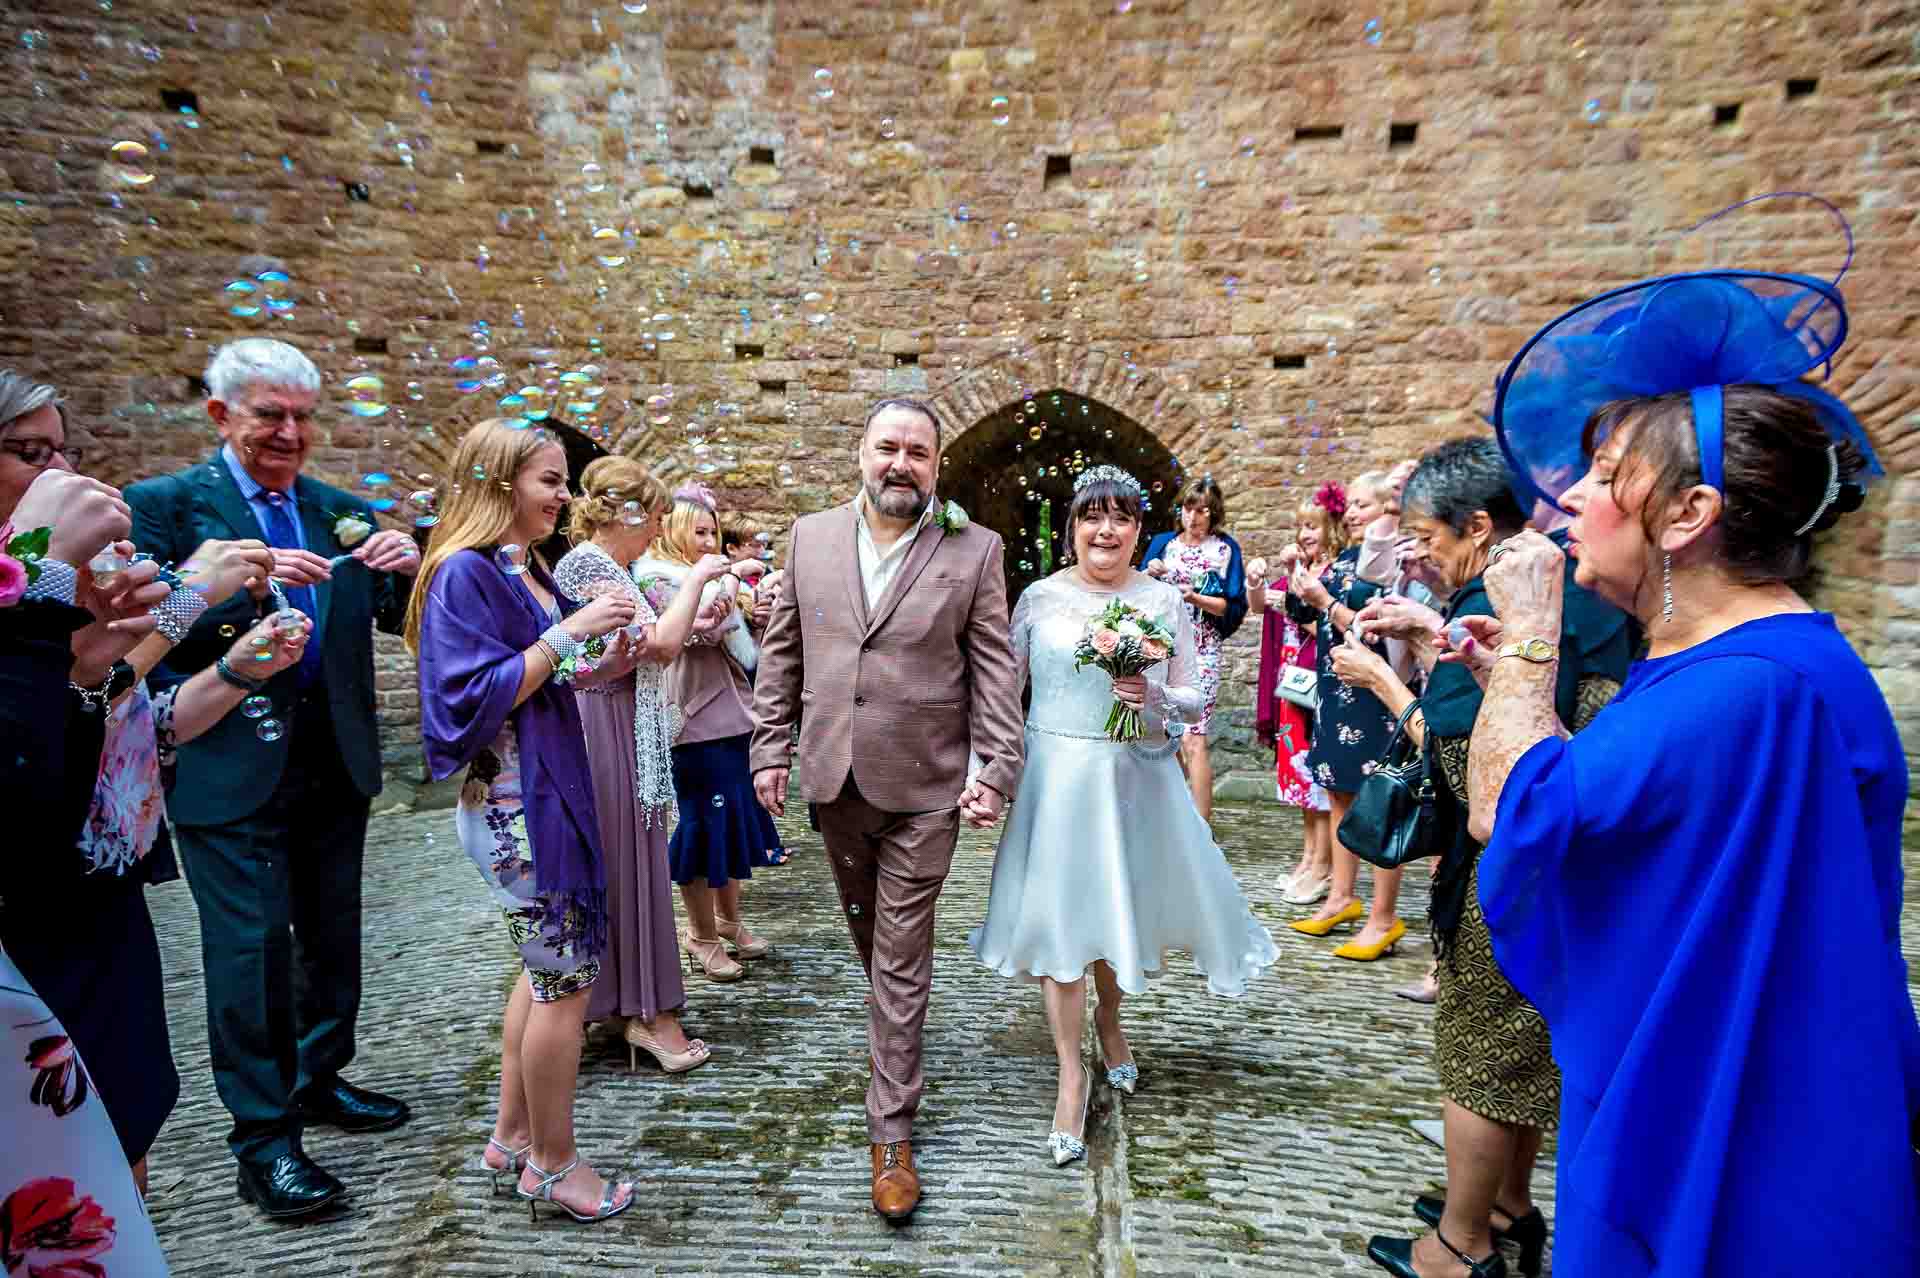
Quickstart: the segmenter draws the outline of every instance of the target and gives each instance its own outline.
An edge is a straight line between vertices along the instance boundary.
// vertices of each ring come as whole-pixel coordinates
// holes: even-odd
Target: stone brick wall
[[[0,361],[59,381],[99,446],[97,472],[121,480],[199,459],[211,446],[193,379],[218,340],[264,330],[300,343],[324,366],[337,405],[313,464],[335,481],[385,471],[401,497],[502,394],[533,384],[601,446],[635,453],[674,477],[705,465],[725,502],[775,525],[851,492],[851,434],[865,403],[887,390],[932,394],[958,432],[1050,387],[1088,396],[1150,431],[1188,474],[1210,471],[1227,485],[1249,554],[1275,550],[1301,491],[1477,427],[1495,372],[1537,324],[1571,302],[1650,270],[1708,260],[1837,270],[1832,226],[1814,212],[1779,212],[1681,242],[1675,232],[1727,203],[1772,189],[1812,189],[1843,207],[1859,240],[1847,287],[1855,335],[1833,384],[1862,408],[1897,478],[1828,542],[1825,596],[1881,676],[1910,743],[1920,750],[1920,394],[1914,387],[1919,16],[1901,4],[1402,4],[1376,9],[1231,0],[460,3],[186,4],[58,0],[7,16],[0,51]],[[382,711],[398,766],[417,769],[413,696],[402,655],[383,645]],[[1225,694],[1227,764],[1263,767],[1245,747],[1253,651],[1239,643]],[[345,380],[382,377],[386,415],[349,416]]]

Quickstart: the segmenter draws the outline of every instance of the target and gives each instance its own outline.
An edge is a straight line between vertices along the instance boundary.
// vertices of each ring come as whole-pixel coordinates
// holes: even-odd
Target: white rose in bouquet
[[[373,531],[372,525],[357,516],[349,515],[338,518],[333,526],[333,533],[336,539],[344,549],[351,549],[363,542]]]

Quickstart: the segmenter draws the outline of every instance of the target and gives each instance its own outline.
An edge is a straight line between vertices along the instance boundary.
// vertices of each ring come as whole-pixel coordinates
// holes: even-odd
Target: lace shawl
[[[672,708],[663,690],[665,667],[643,659],[634,671],[635,716],[636,790],[643,824],[672,823],[674,799],[670,750],[677,729]],[[579,604],[609,592],[622,591],[636,602],[636,619],[630,631],[636,639],[659,620],[655,609],[630,576],[600,547],[589,542],[574,547],[556,565],[553,576],[560,591]]]

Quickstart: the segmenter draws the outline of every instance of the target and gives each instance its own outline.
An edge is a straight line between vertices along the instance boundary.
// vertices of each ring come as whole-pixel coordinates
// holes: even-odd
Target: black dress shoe
[[[267,1161],[239,1163],[237,1186],[240,1198],[257,1206],[269,1217],[280,1218],[306,1215],[324,1209],[344,1195],[345,1186],[302,1153],[294,1152]]]
[[[1510,1241],[1520,1248],[1519,1270],[1530,1278],[1537,1278],[1543,1266],[1545,1246],[1548,1238],[1547,1224],[1539,1208],[1535,1207],[1524,1216],[1512,1218],[1506,1227],[1490,1226],[1491,1237],[1496,1244]],[[1445,1197],[1434,1195],[1420,1195],[1414,1202],[1413,1213],[1428,1225],[1437,1229],[1445,1209]],[[1496,1207],[1495,1211],[1508,1215],[1503,1209]]]
[[[409,1106],[401,1100],[356,1087],[339,1078],[330,1083],[310,1089],[299,1098],[298,1108],[303,1119],[309,1125],[330,1124],[350,1133],[378,1132],[395,1128],[406,1122],[410,1116]]]
[[[1420,1278],[1412,1259],[1413,1239],[1374,1236],[1369,1243],[1366,1254],[1374,1263],[1399,1278]],[[1497,1249],[1484,1258],[1475,1260],[1453,1246],[1436,1228],[1433,1235],[1446,1250],[1468,1267],[1470,1278],[1507,1278],[1507,1268],[1503,1257]]]

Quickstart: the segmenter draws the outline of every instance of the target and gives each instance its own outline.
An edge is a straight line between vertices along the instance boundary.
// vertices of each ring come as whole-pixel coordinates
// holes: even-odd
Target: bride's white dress
[[[1014,608],[1011,640],[1032,687],[1023,778],[995,860],[987,917],[968,939],[977,957],[1002,975],[1076,981],[1095,960],[1107,960],[1125,992],[1138,993],[1164,970],[1167,949],[1187,949],[1214,994],[1235,996],[1278,956],[1268,931],[1254,918],[1228,864],[1195,807],[1165,727],[1168,721],[1187,722],[1204,712],[1203,696],[1195,684],[1195,643],[1188,611],[1174,587],[1139,574],[1121,591],[1089,591],[1066,569],[1027,588]],[[1147,739],[1125,744],[1108,741],[1103,728],[1114,699],[1111,677],[1093,666],[1075,670],[1074,653],[1088,621],[1116,597],[1168,623],[1177,636],[1171,658],[1148,671]]]

